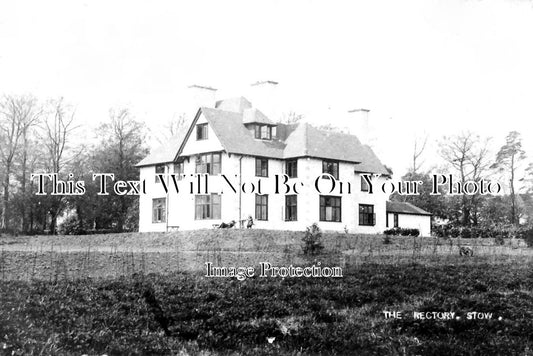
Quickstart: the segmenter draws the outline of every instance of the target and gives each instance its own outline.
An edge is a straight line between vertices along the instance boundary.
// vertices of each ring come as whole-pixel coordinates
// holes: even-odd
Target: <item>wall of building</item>
[[[319,180],[323,195],[341,196],[341,222],[328,222],[320,221],[320,195],[315,188],[315,182],[322,172],[322,160],[310,158],[298,158],[298,177],[287,181],[291,186],[296,182],[304,182],[305,188],[300,187],[297,196],[297,221],[285,221],[285,194],[274,194],[275,180],[274,175],[282,175],[285,171],[285,160],[269,159],[269,178],[255,177],[255,157],[235,155],[222,153],[221,166],[222,173],[235,185],[238,192],[234,193],[221,176],[213,176],[209,178],[209,188],[211,192],[224,190],[221,196],[221,219],[213,220],[195,220],[195,195],[190,193],[191,175],[195,175],[195,155],[184,161],[184,173],[189,177],[177,182],[180,193],[176,193],[171,179],[167,176],[166,181],[170,191],[167,195],[160,183],[155,184],[155,167],[141,167],[140,172],[140,179],[146,181],[147,194],[140,197],[140,212],[139,227],[140,231],[163,231],[176,228],[183,230],[210,228],[217,223],[244,220],[249,216],[254,217],[255,228],[291,230],[303,230],[316,221],[323,230],[343,231],[347,229],[350,233],[380,233],[386,229],[385,223],[386,217],[385,213],[387,196],[379,189],[385,179],[381,177],[374,179],[374,193],[361,192],[360,175],[354,173],[354,164],[346,163],[339,163],[339,179],[333,192],[329,192],[331,181],[324,179]],[[255,192],[251,193],[252,183],[257,191],[260,180],[263,193],[268,193],[268,221],[255,220]],[[167,198],[167,218],[165,223],[152,223],[152,202],[153,198]],[[359,226],[359,204],[373,204],[377,223],[373,226]],[[166,173],[174,173],[174,165],[169,163],[166,167]],[[245,194],[238,188],[244,183]],[[242,178],[238,179],[241,171]],[[342,182],[342,191],[339,183]]]
[[[398,227],[403,228],[414,228],[419,229],[421,236],[431,236],[431,216],[427,215],[423,215],[405,214],[398,213]],[[389,223],[388,228],[394,228],[394,213],[389,213]]]

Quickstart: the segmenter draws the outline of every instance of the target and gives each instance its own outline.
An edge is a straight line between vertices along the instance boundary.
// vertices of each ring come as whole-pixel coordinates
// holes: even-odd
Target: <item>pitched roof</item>
[[[319,129],[306,123],[302,123],[297,125],[293,132],[287,138],[287,146],[284,153],[284,158],[301,157],[305,156],[351,162],[356,164],[355,170],[358,172],[383,174],[384,175],[390,175],[390,173],[383,165],[374,153],[369,146],[363,145],[356,136],[348,134],[329,131]]]
[[[370,147],[364,145],[353,135],[322,130],[305,123],[288,125],[282,124],[277,124],[277,140],[259,140],[254,138],[253,131],[245,126],[243,120],[247,114],[248,108],[242,108],[241,103],[246,103],[244,98],[239,98],[235,101],[239,110],[232,111],[203,107],[198,111],[202,113],[212,128],[221,144],[228,153],[283,159],[303,157],[311,157],[351,162],[355,163],[355,171],[360,172],[390,175],[390,173],[379,160]],[[137,166],[142,166],[172,162],[178,155],[187,137],[188,133],[184,132],[142,160]],[[265,123],[270,120],[259,111],[253,114]],[[224,107],[220,102],[217,106]]]
[[[416,215],[432,215],[432,214],[407,202],[387,201],[386,206],[386,212],[397,213]]]
[[[270,120],[265,114],[258,110],[254,108],[243,109],[243,122],[244,124],[251,123],[260,123],[264,124],[275,125],[275,123]]]
[[[244,126],[242,122],[242,114],[237,112],[232,112],[209,108],[202,107],[201,110],[204,116],[211,126],[220,142],[228,153],[232,153],[268,157],[283,159],[283,151],[286,146],[284,142],[277,140],[268,141],[255,139],[251,131]]]
[[[172,162],[175,160],[178,152],[178,150],[186,136],[187,130],[181,129],[176,135],[172,137],[166,142],[157,148],[151,151],[149,155],[139,162],[136,166],[139,167]]]

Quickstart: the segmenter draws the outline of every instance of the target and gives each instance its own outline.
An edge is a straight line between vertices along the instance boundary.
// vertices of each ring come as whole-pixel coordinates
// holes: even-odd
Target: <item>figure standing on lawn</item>
[[[248,228],[246,229],[251,229],[254,224],[254,222],[252,216],[248,216],[247,223],[246,227]]]

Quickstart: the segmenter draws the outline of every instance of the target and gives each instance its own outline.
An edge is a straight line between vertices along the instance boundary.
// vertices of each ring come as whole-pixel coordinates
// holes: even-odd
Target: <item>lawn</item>
[[[395,237],[390,244],[383,244],[383,236],[364,236],[341,234],[324,234],[325,254],[309,258],[302,255],[300,244],[302,233],[294,232],[206,230],[194,233],[136,234],[77,236],[3,237],[1,241],[0,328],[0,354],[115,355],[130,354],[273,355],[342,354],[415,355],[486,354],[529,355],[533,349],[533,253],[518,240],[508,240],[504,246],[496,246],[490,239],[441,241],[425,238]],[[343,266],[343,278],[250,278],[240,281],[233,278],[204,278],[204,264],[206,260],[222,266],[254,266],[262,260],[283,266],[291,264],[305,266],[320,262],[324,265]],[[413,312],[454,312],[454,318],[447,320],[414,319]],[[474,257],[459,257],[458,246],[467,244],[474,249]],[[490,319],[469,320],[467,312],[490,313]],[[385,318],[383,311],[402,312],[402,319]]]

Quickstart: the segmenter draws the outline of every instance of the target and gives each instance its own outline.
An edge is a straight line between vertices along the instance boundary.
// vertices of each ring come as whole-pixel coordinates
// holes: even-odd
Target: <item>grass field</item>
[[[0,354],[19,355],[122,354],[281,355],[334,354],[433,355],[472,354],[531,355],[533,348],[533,249],[528,249],[521,240],[507,240],[503,246],[496,246],[491,239],[460,240],[404,237],[393,238],[391,244],[383,244],[383,236],[364,236],[339,233],[324,233],[324,254],[310,258],[301,253],[302,232],[277,232],[262,230],[205,230],[162,234],[125,234],[82,236],[0,237]],[[306,266],[316,263],[343,268],[343,278],[251,278],[241,281],[231,278],[206,278],[204,265],[206,261],[221,266],[257,266],[263,260],[279,266],[295,265]],[[455,312],[454,318],[447,320],[415,320],[412,312]],[[474,257],[461,257],[458,253],[459,245],[470,245],[474,251]],[[491,313],[490,319],[468,320],[468,312]],[[385,318],[383,310],[402,312],[403,319]]]

